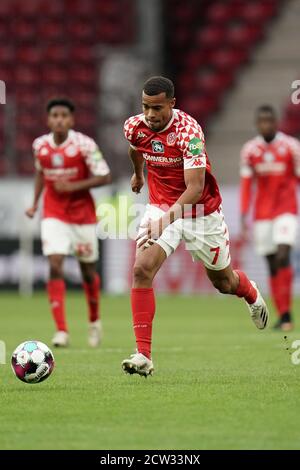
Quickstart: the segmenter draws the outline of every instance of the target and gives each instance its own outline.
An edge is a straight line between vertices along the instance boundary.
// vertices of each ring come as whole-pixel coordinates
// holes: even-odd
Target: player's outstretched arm
[[[35,174],[34,191],[34,197],[32,206],[25,211],[25,213],[29,218],[33,218],[37,210],[38,206],[38,202],[43,190],[44,186],[44,180],[42,171],[41,171],[37,169]]]
[[[144,159],[140,153],[134,148],[130,145],[128,152],[130,158],[132,163],[134,172],[132,177],[131,180],[131,185],[132,191],[136,193],[136,194],[140,193],[141,190],[144,185],[145,181],[144,174]]]

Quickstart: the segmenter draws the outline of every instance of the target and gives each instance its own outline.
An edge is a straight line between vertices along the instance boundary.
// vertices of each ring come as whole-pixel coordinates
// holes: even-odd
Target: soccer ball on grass
[[[27,341],[20,344],[15,350],[12,355],[11,362],[12,368],[17,378],[24,382],[33,384],[41,382],[47,379],[52,373],[55,363],[53,354],[47,345],[39,341]]]

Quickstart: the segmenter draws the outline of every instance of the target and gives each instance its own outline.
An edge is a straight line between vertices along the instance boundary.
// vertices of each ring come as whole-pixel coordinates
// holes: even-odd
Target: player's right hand
[[[145,181],[144,175],[143,174],[139,176],[134,173],[131,179],[131,185],[132,191],[136,193],[137,194],[139,194],[141,190],[144,185]]]
[[[33,218],[37,210],[37,207],[35,206],[33,206],[29,208],[25,211],[25,215],[30,218]]]

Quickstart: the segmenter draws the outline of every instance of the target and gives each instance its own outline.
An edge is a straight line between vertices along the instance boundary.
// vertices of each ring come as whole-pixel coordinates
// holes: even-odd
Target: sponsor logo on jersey
[[[97,162],[98,162],[103,159],[103,155],[100,150],[97,150],[92,153],[92,161]]]
[[[255,165],[255,171],[259,174],[283,174],[286,170],[286,163],[284,162],[277,162],[271,161],[273,162],[265,162],[259,163]]]
[[[63,157],[62,155],[58,153],[54,153],[51,158],[52,164],[52,166],[57,167],[62,167],[63,165]]]
[[[198,167],[203,166],[203,160],[200,158],[196,158],[198,159],[194,159],[192,163],[193,168],[194,167]]]
[[[167,144],[171,146],[175,144],[176,140],[176,133],[174,132],[172,132],[167,135]]]
[[[77,149],[74,145],[70,145],[66,148],[65,152],[66,156],[70,157],[74,157],[77,153]]]
[[[145,152],[143,154],[144,159],[153,163],[157,163],[168,164],[168,166],[181,166],[183,162],[183,161],[182,157],[170,157],[154,155],[149,154]]]
[[[189,141],[188,147],[189,153],[193,155],[194,156],[200,156],[204,149],[204,142],[199,138],[194,137],[194,138]]]
[[[157,140],[153,140],[151,141],[152,147],[152,151],[155,153],[164,153],[164,146],[162,142]]]
[[[137,135],[138,140],[140,138],[146,138],[147,136],[144,132],[140,131],[139,131]]]

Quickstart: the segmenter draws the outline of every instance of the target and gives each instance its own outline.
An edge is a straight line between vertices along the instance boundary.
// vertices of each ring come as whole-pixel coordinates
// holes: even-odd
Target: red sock
[[[89,320],[90,322],[94,322],[98,320],[99,318],[99,309],[100,287],[100,278],[99,276],[96,272],[93,279],[94,280],[90,283],[85,282],[84,281],[83,286],[85,292],[86,298],[88,304]]]
[[[278,279],[277,284],[280,305],[279,308],[280,315],[283,315],[285,313],[290,312],[291,306],[292,295],[293,275],[293,270],[291,266],[287,266],[289,267],[282,268],[278,271],[277,276]]]
[[[278,281],[279,281],[278,272],[277,274],[270,277],[269,279],[270,289],[272,297],[273,302],[277,310],[279,315],[280,315],[282,307],[281,304],[280,291]]]
[[[257,296],[257,292],[255,288],[252,285],[245,273],[241,271],[238,270],[234,271],[238,274],[239,278],[239,284],[235,294],[239,297],[244,298],[248,304],[253,304],[256,300]]]
[[[47,284],[48,297],[51,307],[52,314],[56,325],[57,330],[62,331],[67,331],[67,328],[65,316],[65,283],[63,279],[55,279],[53,280],[49,280]]]
[[[151,358],[152,325],[153,320],[155,313],[155,300],[153,288],[132,288],[131,293],[131,301],[133,320],[133,324],[137,347],[138,352],[143,353],[146,357]]]

